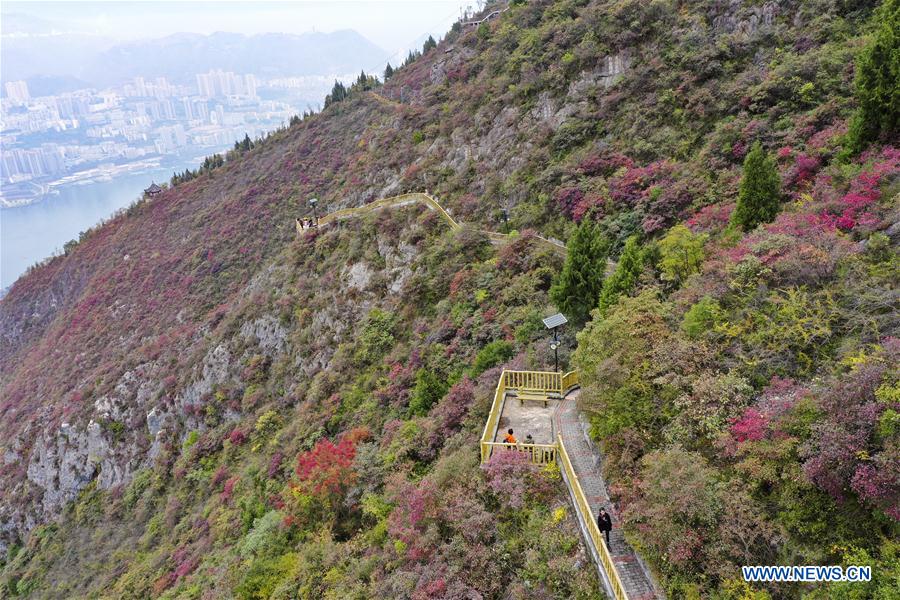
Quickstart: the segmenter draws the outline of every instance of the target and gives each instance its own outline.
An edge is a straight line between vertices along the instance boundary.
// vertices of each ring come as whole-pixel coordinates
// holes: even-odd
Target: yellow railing
[[[562,376],[561,391],[562,395],[564,395],[571,390],[579,385],[579,377],[577,371],[571,371]]]
[[[602,566],[610,583],[614,595],[617,600],[627,600],[627,595],[589,504],[567,453],[561,434],[557,438],[559,462],[567,480],[575,502],[575,506],[582,519],[593,544],[596,549]]]
[[[412,192],[376,200],[363,206],[346,208],[326,214],[319,219],[319,225],[324,225],[333,221],[388,207],[400,206],[416,202],[422,202],[432,209],[437,211],[453,230],[462,227],[443,207],[439,202],[425,191],[425,193],[417,192]],[[536,234],[536,238],[556,252],[564,256],[566,252],[566,246],[560,242],[551,240]],[[509,239],[509,235],[485,230],[479,230],[494,242],[502,243]],[[298,233],[300,229],[298,224]]]
[[[481,459],[482,463],[487,462],[491,455],[494,445],[494,437],[497,430],[505,395],[505,379],[501,373],[495,392],[492,404],[483,433],[480,446],[481,450]]]
[[[320,225],[344,218],[389,207],[399,206],[416,202],[422,202],[440,214],[453,230],[461,227],[435,199],[426,193],[413,192],[380,199],[358,207],[351,207],[338,210],[327,214],[319,219]]]
[[[576,510],[584,524],[601,566],[606,575],[616,600],[627,600],[627,595],[581,485],[565,447],[561,434],[557,435],[556,444],[510,444],[494,441],[502,412],[507,390],[528,391],[562,395],[579,385],[578,373],[574,370],[565,374],[556,372],[516,371],[504,370],[499,377],[491,407],[480,443],[482,464],[489,460],[494,450],[518,451],[529,455],[533,464],[547,464],[555,461],[559,464],[572,495]]]
[[[513,371],[504,371],[501,378],[505,380],[505,384],[506,388],[524,391],[532,391],[556,394],[560,394],[562,387],[562,375],[557,372]]]
[[[540,465],[545,465],[556,461],[557,449],[557,444],[525,444],[523,443],[511,444],[500,442],[482,442],[482,456],[484,457],[486,447],[488,459],[494,450],[515,450],[529,456],[530,462]],[[482,462],[487,462],[484,458]]]
[[[563,389],[564,376],[557,372],[515,371],[504,370],[499,377],[491,407],[480,442],[481,462],[487,462],[495,449],[517,450],[529,454],[534,464],[547,464],[556,460],[557,448],[556,443],[546,444],[527,444],[519,443],[514,445],[494,441],[503,409],[506,392],[511,389],[520,392],[536,392],[546,394],[560,395]],[[573,373],[565,375],[571,378]]]

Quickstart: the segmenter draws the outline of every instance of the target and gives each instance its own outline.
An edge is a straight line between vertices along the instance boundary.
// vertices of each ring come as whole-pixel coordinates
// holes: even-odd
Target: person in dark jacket
[[[612,523],[611,518],[604,508],[601,507],[599,513],[597,520],[599,530],[605,534],[607,547],[609,550],[610,544],[610,532],[612,528]]]

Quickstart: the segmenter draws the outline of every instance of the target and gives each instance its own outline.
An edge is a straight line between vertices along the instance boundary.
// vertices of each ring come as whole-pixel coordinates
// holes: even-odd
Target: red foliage
[[[728,224],[735,206],[734,202],[725,204],[715,204],[706,206],[701,209],[686,221],[686,226],[691,229],[694,233],[710,233],[723,230]]]
[[[792,194],[796,197],[807,188],[815,175],[821,167],[821,160],[817,157],[811,156],[804,154],[800,154],[796,156],[794,163],[784,177],[784,186],[792,190]]]
[[[554,200],[561,211],[572,218],[577,207],[581,203],[584,198],[584,192],[577,187],[564,187],[557,190],[554,196]]]
[[[248,438],[247,434],[244,430],[237,426],[235,429],[231,431],[228,437],[229,441],[234,445],[238,446],[242,445],[247,442]]]
[[[530,475],[534,468],[528,456],[524,452],[510,451],[497,451],[492,454],[488,463],[483,466],[489,486],[500,499],[503,505],[514,508],[521,508],[524,503],[524,495]]]
[[[174,573],[170,572],[163,575],[156,580],[152,586],[153,596],[155,597],[159,597],[175,582],[176,578]]]
[[[896,521],[900,521],[900,460],[880,460],[876,459],[875,464],[864,464],[858,467],[851,480],[851,487],[863,500],[882,508],[884,512]]]
[[[273,478],[281,472],[281,466],[283,461],[284,455],[280,452],[276,452],[270,459],[267,471],[267,475],[269,478]]]
[[[223,465],[217,469],[212,478],[211,482],[213,486],[217,486],[224,481],[228,476],[228,469]]]
[[[449,289],[451,297],[455,297],[459,291],[468,281],[471,277],[471,272],[466,269],[462,269],[456,273],[451,281]]]
[[[423,480],[418,485],[404,481],[397,485],[391,496],[396,505],[388,519],[388,530],[392,537],[401,541],[406,545],[407,558],[414,561],[426,560],[434,549],[432,545],[424,543],[425,533],[429,525],[435,520],[439,513],[439,503],[437,490],[434,484],[428,480]]]
[[[608,176],[613,174],[617,170],[622,167],[630,168],[634,166],[633,162],[630,158],[623,154],[609,151],[604,151],[597,154],[593,154],[587,157],[580,162],[577,168],[578,172],[584,175],[593,176]]]
[[[225,483],[223,487],[220,497],[223,503],[229,503],[233,495],[234,489],[236,485],[240,479],[237,475],[228,479]]]
[[[740,443],[747,441],[757,441],[764,438],[766,429],[768,425],[768,421],[757,408],[753,407],[747,408],[742,416],[734,421],[731,426],[731,435]]]
[[[355,446],[360,441],[369,438],[371,434],[367,428],[357,428],[347,432],[336,445],[326,438],[320,439],[312,449],[299,455],[295,472],[297,479],[296,485],[314,496],[335,498],[342,497],[356,479],[356,474],[353,468],[353,460],[355,456]]]
[[[880,187],[885,178],[896,175],[900,170],[900,150],[888,146],[877,156],[867,158],[874,159],[872,166],[860,173],[851,183],[848,192],[841,197],[839,201],[832,203],[817,214],[809,216],[810,222],[826,229],[837,229],[847,232],[859,226],[870,227],[878,223],[880,219],[873,211],[881,197]]]

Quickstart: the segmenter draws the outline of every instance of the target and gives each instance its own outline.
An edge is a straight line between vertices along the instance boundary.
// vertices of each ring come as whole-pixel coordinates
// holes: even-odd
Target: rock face
[[[614,55],[609,55],[604,58],[598,76],[604,87],[609,87],[614,84],[617,79],[622,75],[626,73],[630,66],[630,56],[626,53],[622,52]]]
[[[718,32],[735,34],[746,39],[756,35],[761,28],[773,26],[776,18],[780,11],[779,3],[773,0],[768,1],[761,5],[747,6],[740,0],[732,0],[726,5],[717,7],[723,12],[712,19],[713,28]]]
[[[92,481],[102,490],[129,484],[136,471],[153,465],[168,440],[185,436],[190,430],[207,430],[202,409],[211,402],[220,386],[241,387],[243,370],[250,359],[263,355],[274,361],[287,354],[300,372],[311,378],[328,365],[338,344],[352,331],[355,322],[387,292],[387,298],[400,293],[411,274],[411,264],[417,255],[416,247],[387,234],[376,235],[377,265],[363,260],[348,265],[334,283],[337,287],[327,294],[353,292],[354,300],[344,303],[344,310],[338,310],[334,301],[311,313],[305,326],[310,338],[321,342],[315,346],[292,347],[289,331],[276,314],[264,313],[237,325],[227,335],[213,338],[209,327],[200,328],[189,350],[202,356],[193,373],[180,382],[166,381],[160,374],[161,366],[149,360],[125,371],[109,391],[90,402],[87,422],[63,422],[56,426],[37,423],[14,440],[0,440],[0,469],[21,469],[22,477],[14,494],[31,500],[16,506],[0,502],[0,554],[5,553],[11,541],[21,538],[36,525],[52,519]],[[289,272],[283,266],[271,265],[264,268],[248,282],[242,295],[281,294]],[[236,419],[241,415],[229,407],[220,417],[226,420]]]
[[[242,337],[257,344],[266,354],[272,356],[281,353],[284,349],[287,332],[279,323],[275,316],[268,315],[264,317],[251,322],[247,322],[242,325],[240,332]]]
[[[55,514],[67,502],[75,498],[78,492],[97,476],[99,486],[107,488],[123,481],[127,472],[127,465],[119,465],[112,458],[112,453],[108,442],[104,437],[99,423],[91,421],[85,430],[79,430],[64,422],[57,431],[45,433],[36,444],[27,468],[28,479],[43,490],[41,504],[45,514]]]

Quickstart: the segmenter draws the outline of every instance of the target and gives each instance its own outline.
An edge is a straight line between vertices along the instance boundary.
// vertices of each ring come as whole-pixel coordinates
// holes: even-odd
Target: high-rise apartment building
[[[26,81],[19,81],[15,81],[7,82],[6,85],[7,96],[16,104],[25,104],[30,98],[28,87]]]

